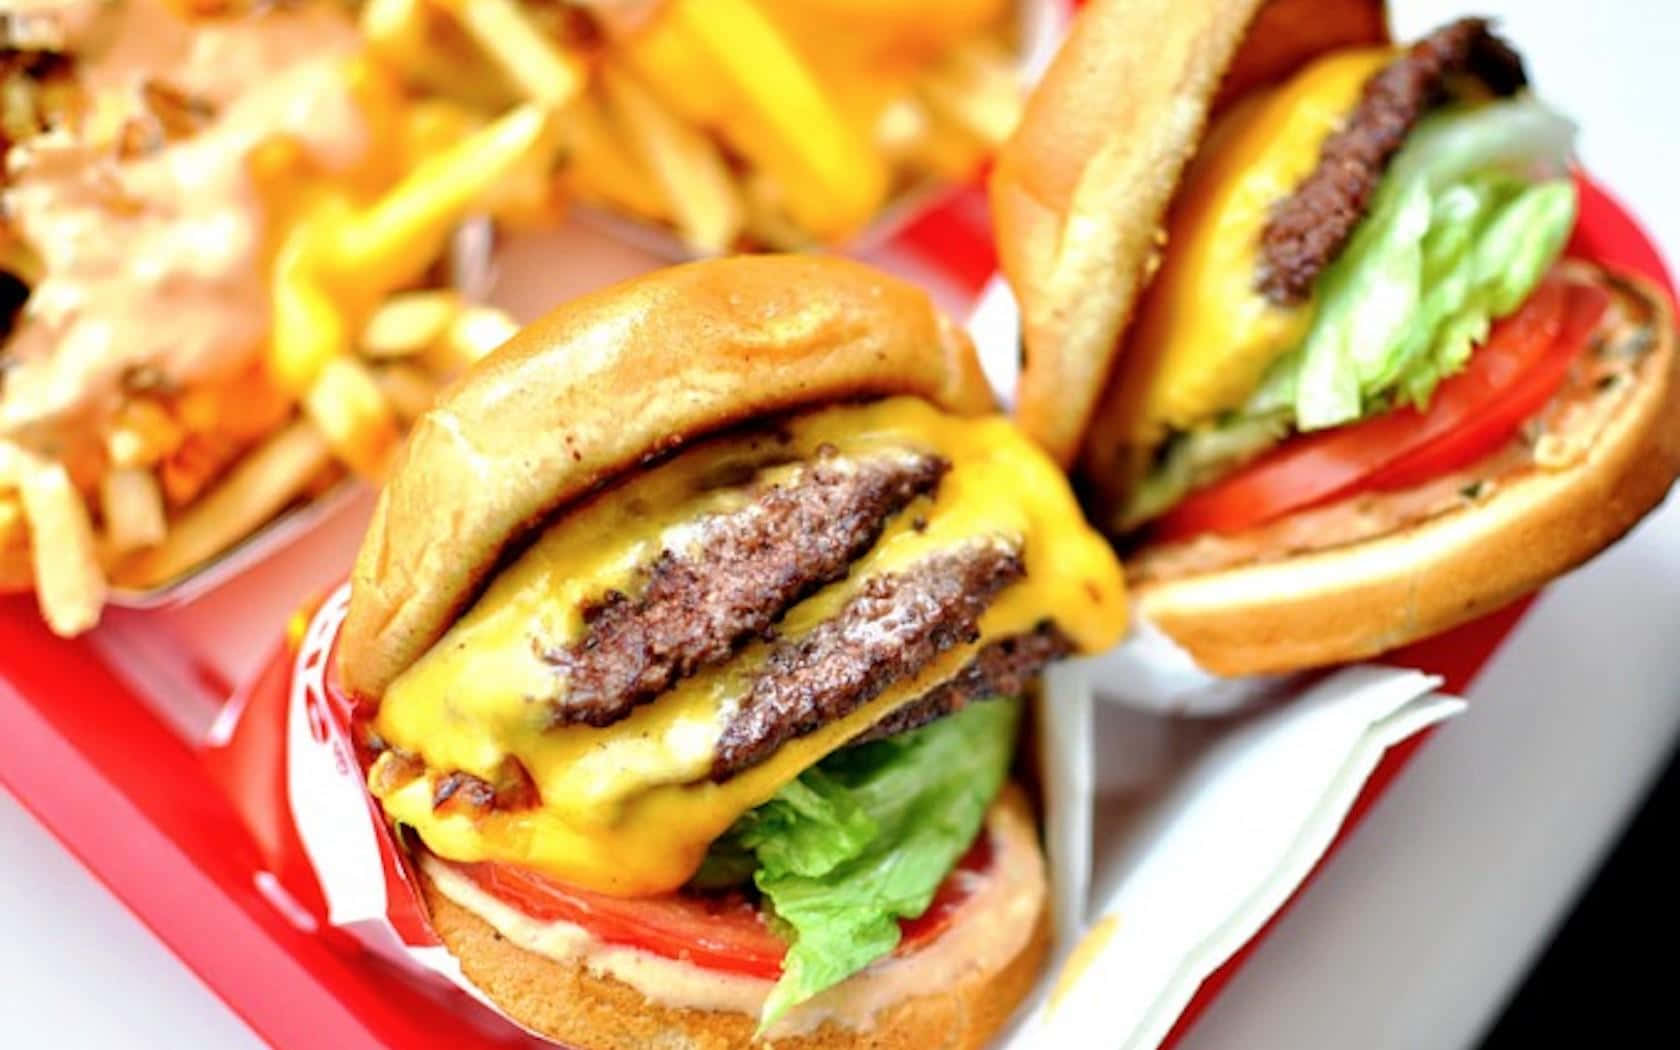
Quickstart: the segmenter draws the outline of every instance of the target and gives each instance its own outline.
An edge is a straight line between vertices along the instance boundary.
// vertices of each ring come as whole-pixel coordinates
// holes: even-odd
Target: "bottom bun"
[[[1035,984],[1047,954],[1049,930],[1044,868],[1027,803],[1018,788],[1008,787],[986,817],[995,852],[992,867],[943,935],[909,954],[879,963],[801,1007],[759,1043],[780,1050],[980,1050],[1001,1029]],[[430,864],[420,878],[434,928],[469,980],[516,1023],[577,1050],[724,1050],[755,1045],[757,1011],[675,1005],[650,982],[651,995],[579,957],[567,958],[538,954],[514,943],[522,938],[511,922],[493,922],[468,907],[459,889],[447,896]],[[760,1000],[773,983],[716,974],[682,962],[655,959],[653,970],[678,978],[682,984],[753,985]],[[866,1016],[856,1016],[858,1003],[874,1004]]]
[[[1655,286],[1581,263],[1570,266],[1610,290],[1617,301],[1589,350],[1611,360],[1634,360],[1622,382],[1597,388],[1580,380],[1582,402],[1598,396],[1621,398],[1597,424],[1563,428],[1551,438],[1557,462],[1539,465],[1540,453],[1515,444],[1434,484],[1447,506],[1397,528],[1372,530],[1374,509],[1429,495],[1423,486],[1397,493],[1364,495],[1292,515],[1248,533],[1149,545],[1128,561],[1128,579],[1141,612],[1209,671],[1225,675],[1277,672],[1364,659],[1435,634],[1502,607],[1583,562],[1620,537],[1663,499],[1680,470],[1680,359],[1676,353],[1673,311],[1665,294]],[[1612,329],[1618,317],[1641,321]]]

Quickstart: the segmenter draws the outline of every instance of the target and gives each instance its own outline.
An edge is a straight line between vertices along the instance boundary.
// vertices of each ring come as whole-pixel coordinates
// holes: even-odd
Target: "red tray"
[[[134,671],[111,662],[108,645],[55,638],[43,628],[30,599],[0,598],[0,781],[262,1038],[282,1048],[451,1048],[537,1045],[454,992],[416,983],[325,929],[309,873],[299,869],[279,776],[282,741],[277,734],[244,733],[218,745],[226,733],[193,731],[168,714],[171,698],[133,687]],[[905,247],[940,262],[971,288],[991,272],[991,251],[978,196],[967,194],[905,232]],[[1582,180],[1581,218],[1571,253],[1650,275],[1673,289],[1656,250],[1619,205],[1589,181]],[[1443,674],[1451,691],[1462,692],[1523,614],[1522,604],[1396,655],[1404,663]],[[257,720],[284,703],[287,668],[278,641],[259,672],[240,688],[229,690],[210,659],[184,659],[173,680],[222,698],[220,726],[234,716]],[[1345,838],[1415,752],[1421,736],[1390,750],[1340,831]],[[1206,981],[1168,1041],[1177,1041],[1242,963],[1265,931]],[[302,601],[319,583],[299,580],[291,600]]]

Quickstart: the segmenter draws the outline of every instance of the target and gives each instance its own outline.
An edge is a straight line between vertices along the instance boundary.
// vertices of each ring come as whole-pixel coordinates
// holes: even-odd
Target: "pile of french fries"
[[[565,150],[559,177],[568,196],[674,230],[694,253],[712,254],[738,248],[796,249],[841,243],[861,232],[890,202],[925,182],[970,176],[1012,129],[1022,106],[1012,0],[603,0],[564,5],[542,0],[368,0],[361,11],[363,28],[374,50],[416,84],[476,107],[495,108],[515,98],[553,113]]]
[[[347,474],[379,479],[406,425],[423,412],[441,383],[506,339],[515,326],[500,312],[466,301],[439,272],[452,234],[473,215],[512,225],[552,223],[572,198],[673,231],[696,254],[751,248],[798,249],[846,241],[921,183],[970,176],[1016,123],[1020,104],[1013,0],[591,0],[298,0],[357,19],[364,47],[341,71],[369,131],[364,157],[351,169],[330,172],[285,134],[260,140],[246,160],[268,239],[269,338],[243,365],[209,377],[130,377],[118,402],[67,444],[0,430],[0,592],[34,588],[48,625],[67,636],[93,627],[112,589],[148,592],[184,577]],[[9,161],[37,135],[72,133],[127,160],[197,134],[217,116],[169,87],[166,69],[140,93],[143,120],[80,91],[75,56],[53,46],[67,15],[0,12],[0,153]],[[40,259],[0,216],[0,341],[42,276]],[[143,0],[181,20],[260,19],[268,5],[250,0]],[[111,4],[89,0],[75,17],[95,18]]]
[[[452,235],[470,215],[522,215],[546,206],[559,143],[548,109],[513,103],[497,113],[415,89],[371,52],[343,65],[346,87],[360,105],[370,141],[354,169],[326,174],[297,142],[283,135],[260,141],[246,160],[273,252],[267,283],[272,310],[271,336],[240,366],[211,378],[127,376],[120,402],[89,421],[73,442],[0,432],[0,592],[34,588],[46,622],[57,634],[74,635],[93,627],[112,588],[147,590],[169,584],[237,544],[290,506],[319,494],[348,472],[377,480],[406,425],[425,410],[439,384],[507,339],[515,324],[496,310],[467,302],[436,275]],[[0,146],[27,146],[33,134],[72,132],[97,146],[108,136],[113,156],[134,146],[131,122],[101,128],[99,99],[75,98],[63,111],[63,83],[55,81],[50,99],[29,71],[73,65],[75,55],[20,58],[14,41],[0,41],[6,123]],[[41,276],[34,252],[0,224],[0,265],[9,299],[20,299]],[[19,303],[8,301],[0,337],[12,326]],[[166,122],[172,140],[195,129]]]

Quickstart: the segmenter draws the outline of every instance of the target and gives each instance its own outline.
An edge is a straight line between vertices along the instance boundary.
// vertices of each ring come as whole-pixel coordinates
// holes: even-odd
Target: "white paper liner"
[[[1094,942],[1060,982],[1054,1000],[1045,994],[1006,1045],[1012,1050],[1034,1047],[1114,1047],[1147,1050],[1160,1044],[1202,981],[1256,933],[1294,893],[1328,847],[1386,749],[1462,710],[1463,702],[1433,692],[1440,680],[1417,672],[1367,666],[1343,669],[1288,700],[1224,725],[1183,721],[1143,742],[1169,757],[1140,781],[1132,768],[1105,768],[1088,786],[1098,814],[1094,836],[1091,911]],[[1096,719],[1117,721],[1124,732],[1160,717],[1098,706]],[[1183,752],[1173,728],[1207,743],[1182,762]],[[1079,872],[1058,879],[1058,888],[1079,883]],[[1101,724],[1086,749],[1105,739]],[[1064,909],[1084,903],[1058,901]]]

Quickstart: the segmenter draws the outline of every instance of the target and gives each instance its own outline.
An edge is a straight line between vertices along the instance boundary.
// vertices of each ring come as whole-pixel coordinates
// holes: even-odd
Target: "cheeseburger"
[[[1121,570],[1107,543],[1087,526],[1062,472],[1010,422],[997,416],[970,343],[916,290],[849,261],[764,256],[703,262],[655,273],[572,303],[526,329],[479,365],[418,422],[381,496],[354,571],[337,672],[364,714],[370,790],[410,845],[434,926],[470,980],[519,1024],[568,1045],[593,1049],[743,1046],[764,1032],[781,1048],[982,1046],[1034,981],[1046,949],[1046,874],[1021,791],[1007,785],[1025,690],[1050,660],[1109,647],[1125,627]]]
[[[1140,610],[1209,670],[1230,674],[1288,670],[1367,657],[1457,624],[1526,593],[1610,544],[1660,501],[1680,468],[1673,317],[1666,295],[1642,278],[1563,258],[1578,212],[1570,122],[1532,95],[1520,56],[1486,19],[1462,18],[1405,47],[1388,43],[1381,4],[1356,0],[1099,0],[1086,7],[1000,160],[991,187],[1002,261],[1022,308],[1025,355],[1017,408],[1022,425],[1077,475],[1095,520],[1123,547]]]

